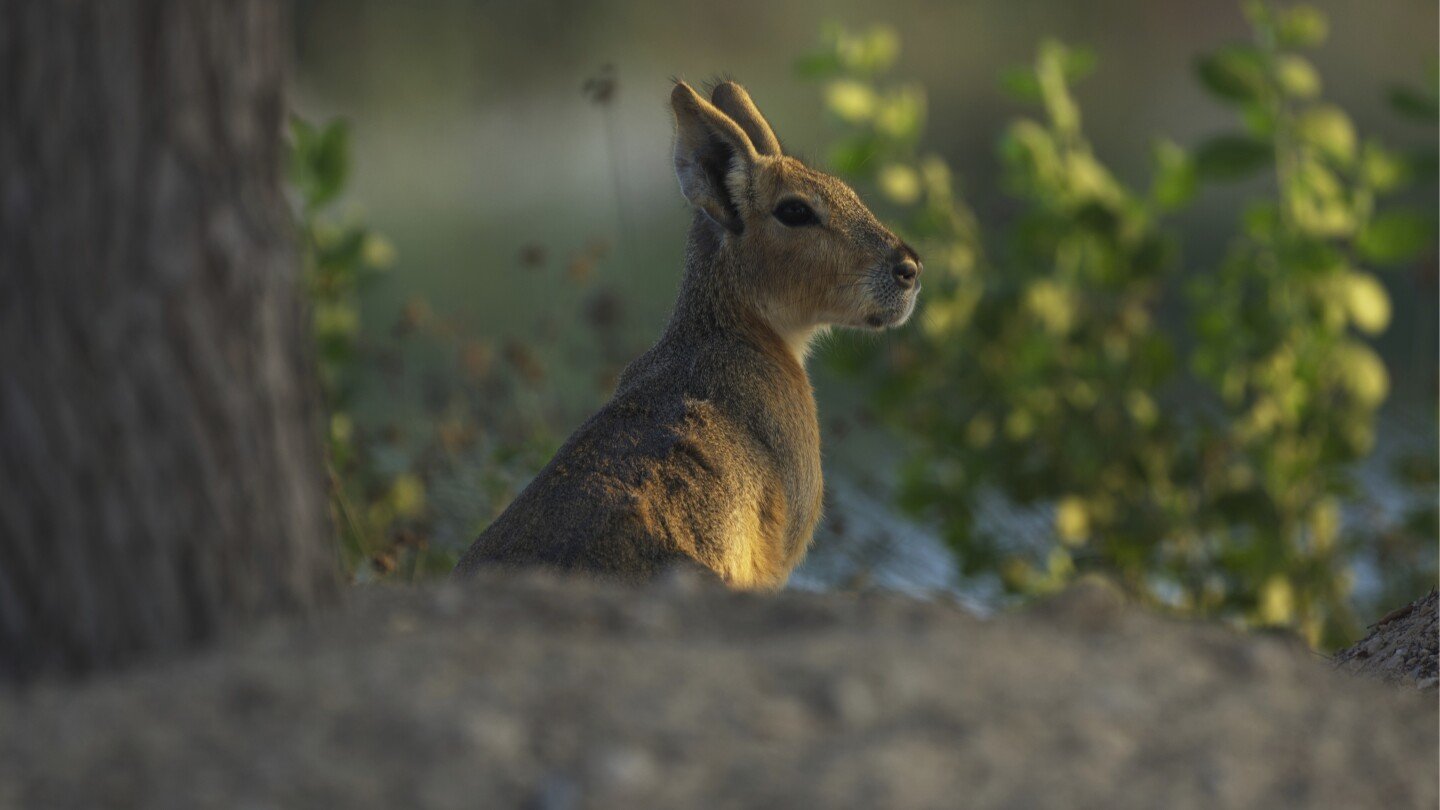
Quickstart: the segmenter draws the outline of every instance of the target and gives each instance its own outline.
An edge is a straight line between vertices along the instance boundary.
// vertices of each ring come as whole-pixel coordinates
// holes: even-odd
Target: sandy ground
[[[979,621],[951,603],[882,595],[787,593],[772,597],[727,593],[682,576],[639,590],[530,574],[482,577],[468,590],[446,587],[358,592],[347,608],[302,624],[273,625],[195,657],[162,662],[80,684],[51,684],[0,699],[0,808],[603,808],[670,807],[998,808],[1437,807],[1436,694],[1335,672],[1327,661],[1282,638],[1240,636],[1219,627],[1165,621],[1124,607],[1105,587],[1084,586],[1022,614]]]

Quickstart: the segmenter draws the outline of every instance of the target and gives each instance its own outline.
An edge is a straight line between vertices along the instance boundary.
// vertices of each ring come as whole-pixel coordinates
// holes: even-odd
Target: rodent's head
[[[903,324],[913,312],[920,287],[921,264],[916,252],[880,223],[847,184],[782,153],[778,139],[743,88],[728,80],[715,87],[709,102],[684,82],[676,82],[671,101],[677,124],[675,164],[682,191],[690,203],[718,226],[720,251],[730,253],[737,261],[726,263],[742,275],[738,287],[753,297],[756,308],[781,334],[803,340],[817,327],[832,325],[877,329]]]

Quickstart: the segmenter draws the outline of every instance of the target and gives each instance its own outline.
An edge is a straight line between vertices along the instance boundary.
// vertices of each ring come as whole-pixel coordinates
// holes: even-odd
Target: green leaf
[[[833,51],[821,51],[803,56],[795,62],[794,68],[799,77],[812,79],[821,78],[828,78],[836,75],[840,72],[842,67],[838,57]]]
[[[1040,44],[1037,55],[1035,73],[1047,112],[1056,129],[1062,133],[1078,135],[1080,127],[1080,113],[1069,90],[1067,68],[1073,51],[1058,40],[1048,39]]]
[[[290,121],[290,133],[291,139],[288,166],[288,175],[291,183],[304,192],[303,186],[308,176],[308,166],[315,136],[314,126],[297,115],[292,115]]]
[[[1357,253],[1366,260],[1380,264],[1393,264],[1414,260],[1435,243],[1435,222],[1431,217],[1420,212],[1409,210],[1396,210],[1382,213],[1374,217],[1360,233],[1355,242]]]
[[[298,115],[292,115],[290,119],[291,135],[295,142],[295,152],[305,152],[311,148],[315,135],[315,129],[313,125]]]
[[[899,54],[900,43],[898,34],[889,26],[877,25],[858,35],[841,31],[836,38],[835,52],[841,66],[858,73],[872,75],[882,72],[892,66]]]
[[[1175,210],[1185,206],[1194,195],[1198,186],[1198,178],[1195,163],[1183,149],[1171,141],[1159,141],[1153,148],[1152,157],[1156,173],[1150,195],[1163,210]]]
[[[1000,153],[1005,164],[1007,182],[1012,188],[1023,189],[1055,183],[1062,173],[1063,165],[1055,140],[1045,128],[1030,120],[1021,120],[1013,123],[1001,138]],[[1053,186],[1045,190],[1052,193],[1056,190]]]
[[[1266,76],[1263,58],[1260,52],[1251,46],[1228,46],[1198,60],[1195,68],[1199,79],[1208,90],[1220,99],[1232,102],[1252,102],[1262,99],[1266,89]]]
[[[1408,184],[1411,180],[1412,168],[1404,158],[1391,152],[1376,142],[1368,142],[1361,151],[1359,171],[1361,180],[1377,193],[1384,193],[1394,191]]]
[[[1274,31],[1274,8],[1265,0],[1242,0],[1239,4],[1246,19],[1258,34],[1265,35]]]
[[[1392,309],[1388,292],[1378,279],[1366,273],[1350,272],[1342,274],[1335,285],[1338,295],[1350,321],[1360,332],[1371,336],[1381,334],[1390,324]]]
[[[1387,99],[1390,105],[1397,113],[1420,123],[1433,124],[1440,120],[1440,107],[1434,94],[1427,93],[1405,85],[1394,85],[1388,90]]]
[[[1304,111],[1296,119],[1296,133],[1301,140],[1314,146],[1341,166],[1349,166],[1355,158],[1357,139],[1354,127],[1348,115],[1336,105],[1321,104]]]
[[[1195,151],[1194,161],[1196,174],[1205,181],[1226,181],[1242,179],[1267,166],[1273,161],[1273,147],[1266,141],[1243,135],[1221,135],[1203,142]]]
[[[824,89],[825,107],[846,123],[857,124],[867,121],[875,115],[879,99],[873,87],[866,82],[850,79],[840,79],[828,83]]]
[[[907,87],[890,92],[879,102],[874,118],[875,127],[878,132],[899,141],[910,141],[919,137],[925,113],[925,98],[922,90],[915,87]]]
[[[1041,100],[1042,94],[1040,84],[1032,69],[1025,67],[1008,68],[1002,72],[1000,79],[1000,86],[1002,90],[1016,100],[1027,102],[1037,102]]]
[[[879,169],[876,176],[876,182],[882,194],[888,199],[901,206],[913,205],[919,200],[922,190],[919,174],[910,166],[892,162]]]
[[[1072,84],[1085,78],[1093,72],[1097,63],[1097,58],[1093,50],[1088,47],[1068,47],[1063,62],[1063,70],[1066,80]]]
[[[330,123],[322,130],[317,144],[314,164],[317,178],[324,196],[327,200],[340,190],[347,178],[349,169],[349,129],[345,122],[336,120]]]
[[[1328,19],[1323,12],[1309,5],[1299,4],[1290,7],[1280,12],[1276,32],[1277,40],[1282,47],[1314,47],[1323,43],[1328,35]]]
[[[1087,48],[1073,48],[1053,42],[1048,42],[1041,48],[1050,48],[1059,64],[1060,74],[1067,83],[1073,83],[1086,77],[1093,71],[1097,61],[1093,51]],[[999,84],[1002,90],[1016,100],[1028,102],[1040,101],[1044,95],[1041,82],[1033,66],[1007,68],[1001,73]]]
[[[1440,154],[1434,147],[1413,150],[1404,159],[1406,164],[1407,178],[1427,178],[1433,183],[1440,174]]]
[[[1303,232],[1313,236],[1331,238],[1352,235],[1359,224],[1355,209],[1340,178],[1319,160],[1311,159],[1301,161],[1295,166],[1282,193],[1292,222]]]
[[[300,190],[307,208],[319,208],[338,196],[346,181],[349,168],[349,151],[348,126],[342,121],[333,121],[318,130],[297,117],[292,120],[292,134],[295,140],[291,163],[291,179]]]
[[[1267,201],[1259,201],[1251,204],[1243,211],[1241,220],[1246,234],[1258,241],[1267,241],[1272,240],[1279,226],[1279,213],[1275,203]]]
[[[1247,133],[1261,140],[1272,140],[1276,129],[1276,122],[1275,113],[1271,106],[1257,103],[1244,104],[1240,109],[1241,120]]]
[[[1277,81],[1282,90],[1291,98],[1308,99],[1317,96],[1321,89],[1321,81],[1318,73],[1312,64],[1303,57],[1292,55],[1282,55],[1276,59],[1275,69]]]

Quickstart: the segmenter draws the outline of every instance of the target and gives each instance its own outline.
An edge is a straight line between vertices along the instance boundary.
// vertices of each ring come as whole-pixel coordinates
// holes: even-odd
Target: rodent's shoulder
[[[673,329],[651,348],[631,363],[621,375],[617,395],[631,390],[676,392],[698,399],[725,400],[727,393],[736,391],[759,392],[772,388],[778,396],[809,393],[808,378],[799,362],[779,338],[771,334],[756,335],[738,323],[732,328],[699,330]]]

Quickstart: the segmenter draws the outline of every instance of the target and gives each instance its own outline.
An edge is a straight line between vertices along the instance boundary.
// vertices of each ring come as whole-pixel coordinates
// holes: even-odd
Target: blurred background
[[[1285,129],[1256,112],[1272,102],[1226,91],[1224,61],[1205,78],[1201,60],[1237,43],[1260,43],[1265,54],[1302,53],[1309,74],[1288,62],[1264,61],[1279,88],[1292,81],[1297,119],[1321,99],[1350,122],[1364,167],[1336,172],[1358,217],[1369,217],[1371,190],[1417,221],[1434,222],[1433,106],[1437,6],[1420,0],[1317,2],[1300,18],[1224,2],[926,0],[697,4],[645,2],[295,0],[296,184],[310,242],[319,347],[329,403],[335,511],[356,580],[441,574],[583,418],[605,399],[619,369],[658,335],[677,287],[688,213],[671,171],[669,83],[731,76],[745,84],[791,152],[847,174],[881,214],[931,246],[938,279],[923,298],[948,320],[918,318],[902,335],[836,340],[812,362],[825,434],[828,516],[797,587],[946,589],[988,610],[1090,569],[1113,572],[1161,606],[1295,628],[1323,647],[1435,575],[1436,292],[1433,226],[1386,256],[1364,224],[1308,235],[1381,285],[1386,302],[1384,323],[1285,322],[1286,334],[1314,327],[1317,365],[1349,335],[1375,348],[1388,376],[1388,396],[1294,417],[1292,438],[1368,420],[1374,439],[1304,457],[1277,479],[1288,445],[1214,437],[1253,415],[1268,378],[1206,384],[1227,369],[1274,359],[1273,345],[1223,348],[1196,323],[1226,307],[1225,267],[1286,265],[1290,242],[1240,217],[1285,186],[1262,166],[1251,175],[1201,147],[1225,132],[1281,143]],[[1044,189],[1020,118],[1032,119],[1068,161],[1077,141],[1062,98],[1081,110],[1085,159],[1101,164],[1116,214],[1154,228],[1165,257],[1153,273],[1141,248],[1097,240],[1127,285],[1105,287],[1146,312],[1138,346],[1162,335],[1175,361],[1137,371],[1123,361],[1088,382],[1077,364],[1039,365],[1023,385],[995,376],[968,382],[960,351],[1025,347],[998,341],[1015,300],[1036,302],[1058,271],[1044,253],[1003,247],[1019,239],[1062,248],[1087,210],[1059,204],[1074,187]],[[1028,454],[1045,436],[1006,431],[1011,448],[974,441],[993,415],[999,426],[1043,389],[1088,390],[1094,382],[1102,403],[1038,417],[1082,434],[1112,392],[1153,443],[1121,449],[1141,462],[1163,451],[1167,473],[1124,473],[1107,492],[1075,489],[1091,473],[1059,469],[1019,481],[1004,463],[1064,466],[1066,453]],[[1219,451],[1252,468],[1266,505],[1234,518],[1225,498],[1188,497],[1214,484],[1192,469]],[[1366,180],[1370,143],[1405,167],[1403,184]],[[896,392],[947,402],[964,424],[914,410]],[[973,459],[971,479],[946,484],[945,459]],[[1085,350],[1084,317],[1050,342]],[[1135,527],[1113,513],[1154,508],[1169,517]],[[1332,401],[1324,378],[1297,372],[1314,402]],[[1073,87],[1061,94],[1047,82],[1047,58]],[[1190,417],[1169,406],[1206,398],[1215,404]],[[885,104],[912,114],[886,134]],[[1084,293],[1085,269],[1058,282]],[[1046,39],[1085,50],[1044,52]],[[1156,507],[1154,491],[1183,493]],[[1166,177],[1185,191],[1151,190]]]

